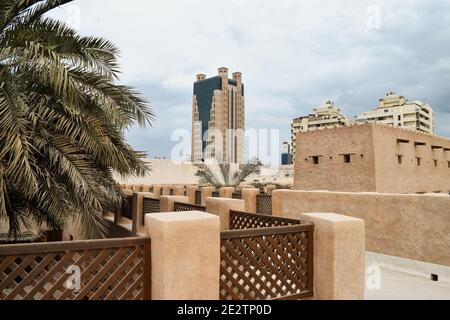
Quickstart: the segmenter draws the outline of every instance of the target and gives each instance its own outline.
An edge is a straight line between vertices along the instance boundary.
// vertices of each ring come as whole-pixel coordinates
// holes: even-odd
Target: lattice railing
[[[232,198],[235,199],[240,199],[241,201],[242,197],[242,193],[240,192],[233,192],[232,194]]]
[[[133,213],[133,196],[127,196],[129,195],[123,196],[123,198],[121,212],[121,216],[129,219],[132,220],[133,216],[132,211]]]
[[[313,296],[313,235],[314,225],[304,225],[221,232],[220,299],[225,300],[255,300],[278,299],[301,299]]]
[[[257,211],[259,214],[272,215],[272,196],[267,194],[260,194],[258,195],[257,196]]]
[[[147,197],[144,197],[143,200],[143,208],[142,219],[143,219],[142,223],[144,226],[145,222],[145,215],[151,213],[159,213],[160,211],[160,201],[161,200]]]
[[[195,204],[197,205],[201,205],[201,190],[196,190],[195,193]]]
[[[161,200],[152,198],[146,197],[144,197],[143,200],[143,212],[144,214],[151,213],[156,213],[160,212],[160,201]]]
[[[187,203],[175,202],[174,205],[174,210],[175,212],[190,211],[199,211],[206,212],[206,207],[204,206],[196,205]]]
[[[212,197],[216,197],[216,198],[220,197],[220,192],[218,191],[213,191],[212,193]]]
[[[263,228],[295,225],[301,224],[299,220],[277,217],[265,215],[230,210],[230,223],[229,230],[239,230],[246,229]]]
[[[0,246],[0,300],[143,300],[149,300],[151,291],[150,284],[150,238],[129,238],[125,239],[99,240],[68,242],[42,243],[22,245],[6,245]]]

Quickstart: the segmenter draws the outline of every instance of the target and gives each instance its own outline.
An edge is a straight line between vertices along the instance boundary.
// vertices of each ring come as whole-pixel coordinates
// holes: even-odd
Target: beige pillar
[[[151,256],[152,300],[219,300],[220,240],[219,217],[202,212],[176,212],[171,214],[161,213],[146,215],[146,227],[151,239]]]
[[[220,198],[232,198],[232,195],[234,191],[235,193],[235,188],[233,187],[222,187],[221,189],[220,187],[219,194]]]
[[[143,185],[141,184],[136,184],[135,186],[134,184],[132,190],[135,192],[142,192]]]
[[[173,212],[174,210],[174,203],[177,202],[188,203],[189,200],[188,197],[182,196],[167,196],[165,195],[160,197],[160,211],[163,212]]]
[[[202,206],[206,206],[206,200],[208,197],[212,197],[212,193],[216,190],[215,187],[202,187],[201,190],[201,204]]]
[[[166,185],[162,186],[162,188],[161,195],[165,196],[169,196],[170,195],[170,191],[172,188],[173,187],[169,185]]]
[[[153,194],[157,197],[161,196],[162,194],[162,186],[160,185],[154,185],[153,188]]]
[[[135,234],[143,234],[145,231],[144,225],[142,224],[144,211],[143,213],[143,203],[144,197],[157,198],[152,194],[154,193],[144,192],[137,192],[139,193],[134,193],[133,198],[134,196],[133,203],[133,211],[132,232]]]
[[[356,218],[330,213],[310,213],[299,216],[301,221],[314,223],[315,227],[314,238],[314,299],[319,300],[345,300],[364,299],[365,275],[365,225],[363,220]]]
[[[150,192],[151,185],[145,184],[144,186],[143,184],[142,191],[143,192]]]
[[[174,196],[185,196],[185,187],[183,186],[178,186],[174,187]]]
[[[207,199],[206,204],[206,212],[213,214],[218,215],[220,219],[220,230],[229,230],[230,222],[229,214],[230,210],[241,211],[245,211],[245,203],[243,200],[222,198],[211,198],[213,197]]]
[[[261,191],[257,188],[247,188],[242,190],[242,200],[244,200],[245,204],[245,211],[251,213],[256,213],[257,209],[257,196],[260,192]]]
[[[187,186],[186,189],[186,196],[188,197],[190,205],[191,204],[195,204],[195,195],[197,190],[199,190],[200,189],[196,186]]]
[[[275,185],[267,185],[266,188],[266,193],[268,194],[272,194],[273,191],[277,189],[277,186]]]

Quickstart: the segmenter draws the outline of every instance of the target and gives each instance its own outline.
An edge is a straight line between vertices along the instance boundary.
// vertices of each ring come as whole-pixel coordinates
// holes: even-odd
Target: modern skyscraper
[[[228,79],[228,69],[224,67],[218,69],[218,75],[207,79],[204,74],[197,74],[197,80],[194,84],[194,88],[192,112],[192,161],[197,162],[214,160],[218,162],[235,163],[245,163],[245,119],[244,86],[242,82],[242,75],[239,71],[232,74],[232,79]]]
[[[380,99],[378,108],[372,111],[361,113],[356,119],[358,123],[371,122],[377,122],[393,126],[402,127],[426,133],[434,134],[434,113],[432,108],[430,105],[420,101],[410,101],[394,92],[389,92],[385,97]]]

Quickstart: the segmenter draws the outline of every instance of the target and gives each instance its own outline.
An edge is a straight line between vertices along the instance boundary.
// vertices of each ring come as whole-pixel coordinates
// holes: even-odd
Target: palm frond
[[[117,83],[120,71],[117,60],[119,51],[112,43],[102,38],[81,36],[63,22],[43,17],[46,12],[72,0],[0,0],[0,223],[7,220],[12,238],[31,223],[57,228],[64,228],[68,221],[76,220],[86,237],[96,237],[108,233],[108,225],[102,215],[104,209],[122,202],[122,193],[112,174],[140,176],[149,173],[150,167],[144,160],[145,153],[134,150],[125,140],[123,131],[136,123],[142,126],[151,125],[155,116],[147,102],[133,88]]]

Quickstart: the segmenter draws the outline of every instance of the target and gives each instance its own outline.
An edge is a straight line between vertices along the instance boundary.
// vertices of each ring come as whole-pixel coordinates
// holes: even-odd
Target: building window
[[[438,160],[434,160],[434,166],[437,167],[438,167]]]
[[[450,161],[448,161],[448,168],[450,168]]]
[[[351,163],[351,156],[350,154],[346,154],[342,156],[344,157],[344,163]]]
[[[417,158],[417,166],[421,166],[421,161],[422,159],[421,158]]]
[[[319,163],[319,156],[313,156],[312,159],[313,159],[313,163],[314,165],[318,165]]]
[[[397,156],[398,160],[398,164],[402,164],[403,156],[401,155],[399,155]]]

